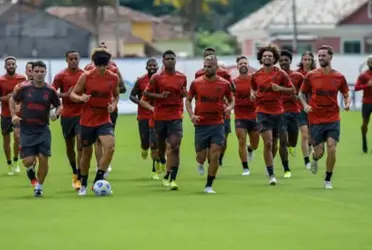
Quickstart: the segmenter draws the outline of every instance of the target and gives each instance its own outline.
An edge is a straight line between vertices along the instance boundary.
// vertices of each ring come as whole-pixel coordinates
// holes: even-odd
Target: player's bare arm
[[[140,103],[139,97],[140,93],[139,85],[138,80],[137,80],[134,85],[131,91],[129,98],[133,103],[138,104]]]
[[[190,117],[190,118],[194,115],[192,105],[192,101],[194,97],[195,96],[189,93],[186,98],[185,102],[185,106],[188,113]]]
[[[70,94],[70,99],[75,102],[86,102],[89,100],[90,96],[90,95],[83,94],[85,87],[86,78],[86,74],[84,72],[79,78],[77,83],[74,87]]]
[[[121,82],[119,75],[118,78],[116,88],[113,89],[113,97],[114,97],[112,102],[111,104],[115,109],[117,106],[119,101],[120,87],[120,80]]]
[[[283,72],[283,79],[280,84],[281,85],[276,84],[272,84],[272,89],[275,91],[290,93],[290,92],[295,93],[296,91],[295,87],[289,77],[287,73]]]
[[[157,86],[157,81],[155,77],[152,77],[149,82],[149,84],[146,88],[144,92],[144,95],[149,98],[156,99],[162,99],[168,97],[169,93],[169,92],[166,91],[160,94],[154,92],[156,84]]]
[[[124,80],[119,70],[118,70],[117,74],[120,80],[119,85],[119,92],[120,94],[125,93],[126,93],[126,89]]]
[[[5,101],[9,101],[9,100],[12,95],[12,93],[9,93],[9,94],[5,96],[1,96],[0,99],[1,102]]]
[[[226,110],[232,111],[235,105],[235,98],[231,95],[233,94],[227,94],[226,96],[225,94],[226,101],[227,99],[228,107],[227,105]]]
[[[56,91],[61,90],[61,87],[63,84],[61,80],[59,75],[57,75],[54,79],[52,85]],[[73,89],[69,89],[69,90],[65,92],[61,92],[57,93],[59,98],[64,98],[69,97],[72,90]]]
[[[143,107],[151,111],[154,111],[155,108],[148,102],[142,99],[140,101],[139,99],[139,104]]]
[[[186,78],[182,88],[181,89],[181,93],[182,97],[187,97],[187,88],[186,90],[187,82],[187,81]]]
[[[11,117],[13,117],[16,113],[16,104],[13,98],[14,97],[10,97],[9,102],[9,108],[11,113]],[[13,113],[12,111],[13,109]]]

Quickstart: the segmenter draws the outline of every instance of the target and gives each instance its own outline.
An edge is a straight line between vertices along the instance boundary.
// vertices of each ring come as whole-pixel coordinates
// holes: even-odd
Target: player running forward
[[[204,62],[205,76],[195,79],[191,84],[186,101],[186,108],[195,127],[195,141],[196,159],[199,164],[203,163],[209,149],[210,159],[207,181],[204,192],[209,193],[217,193],[212,189],[213,182],[216,176],[219,164],[218,160],[224,144],[224,114],[231,111],[234,106],[234,101],[232,93],[231,83],[221,77],[217,76],[217,71],[218,65],[217,58],[213,55],[205,57]],[[195,112],[193,112],[192,105],[191,103],[195,96]],[[225,98],[229,100],[229,105],[225,108]]]
[[[310,169],[311,164],[309,158],[310,153],[311,154],[312,150],[308,119],[307,115],[300,102],[301,108],[301,113],[299,122],[301,137],[301,147],[304,159],[305,159],[305,164],[307,169]],[[303,75],[305,77],[308,72],[312,70],[316,69],[316,63],[314,58],[314,54],[310,51],[306,51],[302,54],[301,58],[301,62],[298,64],[298,68],[299,67],[297,71]],[[293,155],[295,154],[294,149],[290,147],[289,152]]]
[[[267,172],[269,176],[269,185],[276,185],[277,181],[274,172],[273,153],[275,149],[273,141],[277,139],[279,135],[279,131],[281,127],[282,115],[284,111],[282,100],[282,92],[295,93],[295,89],[288,76],[285,72],[274,65],[277,63],[280,58],[279,50],[275,46],[270,45],[260,48],[257,54],[257,60],[264,66],[252,75],[251,86],[251,98],[256,101],[256,105],[257,119],[264,145],[264,151],[263,153]]]
[[[331,179],[336,159],[336,149],[340,134],[340,114],[337,97],[339,91],[343,94],[344,100],[345,110],[349,110],[350,104],[349,89],[344,75],[332,68],[331,63],[333,55],[332,47],[323,45],[318,51],[318,60],[321,67],[308,73],[306,76],[300,92],[300,99],[308,116],[310,124],[311,136],[314,149],[313,156],[313,160],[311,164],[311,170],[315,175],[318,170],[318,161],[324,154],[324,143],[327,143],[327,153],[326,168],[325,189],[332,189]],[[308,103],[306,97],[307,95],[311,95]]]
[[[361,128],[362,138],[362,149],[364,153],[367,153],[368,151],[367,137],[368,127],[369,122],[372,111],[372,56],[368,56],[367,63],[368,69],[360,74],[357,80],[355,88],[355,91],[358,91],[363,90],[362,109],[362,118],[363,120]]]
[[[13,97],[14,101],[21,104],[21,117],[17,116],[14,106],[10,109],[13,124],[20,124],[21,130],[20,140],[21,156],[24,166],[28,169],[35,169],[36,158],[40,159],[37,174],[37,183],[34,189],[34,197],[40,197],[43,193],[43,185],[47,175],[49,166],[48,160],[51,155],[51,134],[49,126],[49,116],[54,122],[60,114],[62,110],[62,106],[55,89],[45,82],[46,66],[44,62],[40,61],[36,61],[33,65],[33,80],[19,86],[19,88],[15,89]],[[56,107],[55,115],[50,116],[50,106]]]
[[[163,179],[163,185],[168,187],[172,190],[178,190],[179,188],[176,182],[180,161],[180,149],[183,133],[182,119],[183,117],[183,98],[187,95],[186,88],[187,80],[185,75],[175,70],[176,60],[175,52],[168,50],[163,53],[163,61],[164,69],[152,76],[149,83],[146,88],[144,94],[147,98],[151,98],[155,99],[155,110],[153,114],[154,118],[158,142],[158,153],[160,156],[165,154],[168,142],[169,146],[169,151],[167,154],[167,172]]]
[[[289,76],[296,90],[296,93],[284,93],[282,97],[284,110],[284,113],[282,117],[282,125],[279,138],[279,152],[282,163],[284,170],[284,178],[291,178],[291,172],[289,167],[288,154],[288,148],[296,148],[299,131],[300,107],[297,94],[300,89],[302,83],[305,78],[298,72],[290,70],[290,66],[292,61],[292,54],[288,51],[282,49],[281,54],[279,61],[280,68],[286,72]],[[305,157],[305,164],[307,159]]]
[[[13,129],[19,126],[18,124],[13,124],[12,121],[10,110],[9,100],[16,85],[27,80],[24,76],[16,73],[17,66],[15,57],[8,57],[4,59],[5,64],[4,66],[7,73],[0,77],[0,85],[1,95],[0,99],[1,103],[1,127],[3,139],[3,148],[7,162],[8,168],[8,175],[13,175],[20,172],[20,168],[18,164],[19,150],[19,137],[16,136],[16,133],[13,134],[14,141],[13,148],[14,154],[12,163],[11,136],[12,131],[13,133]]]
[[[244,56],[239,56],[236,61],[239,74],[240,75],[233,80],[235,87],[235,105],[234,109],[235,119],[235,129],[238,140],[239,150],[239,156],[242,163],[243,170],[242,175],[246,176],[250,175],[250,170],[248,164],[253,158],[253,151],[257,149],[259,144],[259,129],[258,125],[256,121],[255,103],[250,100],[251,82],[251,75],[248,74],[248,59]],[[248,153],[247,150],[246,142],[247,140],[247,133],[249,137],[250,143],[248,147]]]
[[[93,69],[82,74],[70,95],[71,99],[76,102],[84,102],[82,109],[80,120],[80,137],[82,144],[82,156],[80,165],[81,177],[81,187],[78,194],[82,196],[86,195],[90,162],[92,157],[93,145],[98,139],[103,147],[103,154],[100,159],[99,166],[95,177],[94,182],[104,179],[105,172],[106,172],[114,154],[115,142],[113,127],[110,119],[110,115],[116,108],[119,98],[119,84],[120,80],[118,75],[106,69],[111,58],[111,54],[104,48],[98,48],[93,53],[92,58],[96,67]]]
[[[62,132],[65,140],[67,157],[69,161],[72,171],[72,187],[77,190],[79,190],[81,186],[80,179],[80,170],[79,166],[81,158],[81,146],[79,134],[80,134],[80,119],[82,103],[73,102],[70,98],[70,94],[77,82],[79,78],[84,72],[79,66],[80,56],[78,52],[74,50],[66,51],[65,57],[67,63],[67,67],[58,73],[55,77],[52,85],[57,91],[60,90],[59,97],[62,98],[63,108],[61,115],[61,122]],[[77,151],[75,153],[75,143]]]
[[[152,119],[153,113],[150,108],[140,105],[140,100],[151,77],[153,75],[157,72],[158,68],[158,64],[156,60],[152,58],[147,61],[146,66],[147,73],[138,78],[133,87],[130,94],[130,100],[138,105],[137,118],[138,122],[139,132],[141,143],[141,155],[143,159],[147,159],[148,154],[148,150],[150,147],[150,120]],[[160,179],[159,173],[161,173],[160,166],[160,159],[165,173],[165,157],[159,158],[157,154],[157,148],[151,147],[151,153],[153,162],[152,167],[152,173],[151,178],[156,180]],[[156,146],[156,144],[152,144],[152,146]]]

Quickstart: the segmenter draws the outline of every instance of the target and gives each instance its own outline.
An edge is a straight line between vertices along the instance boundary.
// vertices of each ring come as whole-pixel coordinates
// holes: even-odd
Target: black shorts
[[[72,137],[74,137],[80,134],[80,116],[78,117],[61,117],[61,124],[63,135],[65,139]]]
[[[141,148],[145,150],[146,150],[149,148],[150,144],[150,133],[149,120],[147,119],[145,120],[138,120],[138,124],[139,132],[141,143]]]
[[[368,120],[369,120],[372,112],[372,104],[366,103],[365,105],[363,102],[362,107],[362,115],[363,119]]]
[[[12,118],[10,117],[1,117],[1,125],[2,135],[7,135],[14,131],[13,130],[14,128],[18,128],[20,126],[18,125],[14,125],[12,122]]]
[[[331,138],[339,142],[340,132],[340,120],[336,122],[319,124],[314,124],[310,126],[311,137],[312,141],[312,145],[315,146],[322,144],[329,138]]]
[[[45,130],[41,133],[32,134],[24,133],[20,132],[20,158],[24,158],[32,156],[37,156],[40,154],[44,156],[49,157],[51,156],[51,133],[49,129],[50,128],[45,128]]]
[[[99,137],[100,136],[108,136],[106,135],[114,136],[113,124],[111,123],[107,123],[94,127],[81,126],[80,132],[80,136],[82,144],[82,147],[88,147],[95,143]]]
[[[113,111],[115,112],[110,113],[110,116],[111,122],[113,125],[113,129],[115,129],[118,116],[118,111]]]
[[[155,121],[155,128],[157,136],[157,139],[165,139],[169,137],[167,136],[174,135],[183,136],[183,128],[182,119],[175,119],[177,120],[161,121]]]
[[[299,121],[301,114],[302,113],[288,112],[287,112],[282,115],[282,125],[281,130],[289,133],[292,134],[298,133],[299,129]]]
[[[300,127],[305,126],[309,126],[308,118],[308,114],[304,111],[302,110],[298,117],[299,128]]]
[[[224,124],[221,124],[217,125],[196,125],[195,128],[195,148],[196,152],[199,152],[210,147],[211,144],[215,144],[221,146],[223,146],[225,141],[225,133]]]
[[[225,119],[224,122],[224,130],[225,134],[227,134],[231,133],[231,120],[229,119]]]
[[[154,150],[158,148],[157,145],[157,140],[155,128],[151,128],[149,129],[150,139],[150,147],[153,151]]]
[[[248,133],[258,131],[259,129],[259,127],[256,120],[242,119],[235,119],[235,129],[243,129],[247,130]]]
[[[272,131],[273,137],[277,138],[279,137],[279,133],[282,125],[281,126],[282,120],[282,115],[276,115],[261,113],[257,113],[257,122],[259,126],[259,130],[261,133],[269,130]]]

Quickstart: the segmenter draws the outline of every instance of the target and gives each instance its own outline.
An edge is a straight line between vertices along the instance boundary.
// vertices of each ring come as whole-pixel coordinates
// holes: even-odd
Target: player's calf
[[[115,140],[114,136],[107,133],[108,134],[99,136],[99,139],[102,145],[103,149],[103,155],[101,158],[94,182],[94,183],[99,180],[103,180],[104,176],[107,171],[112,159],[115,149]]]
[[[23,164],[26,168],[27,177],[29,178],[31,185],[35,187],[37,185],[36,172],[35,170],[36,166],[36,156],[28,156],[30,157],[25,157],[22,162],[23,162]]]
[[[196,149],[196,160],[198,165],[197,166],[197,171],[202,177],[205,173],[204,164],[207,158],[207,153],[209,149]]]

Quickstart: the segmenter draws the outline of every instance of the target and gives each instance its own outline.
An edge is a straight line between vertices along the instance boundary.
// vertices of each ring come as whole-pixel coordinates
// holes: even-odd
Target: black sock
[[[287,161],[282,161],[282,164],[285,172],[290,171],[289,164],[289,162]]]
[[[331,179],[333,172],[327,172],[326,170],[326,174],[325,181],[331,181]]]
[[[18,157],[14,157],[13,160],[13,162],[17,162],[18,161]]]
[[[177,177],[178,173],[178,171],[179,167],[172,167],[171,170],[170,177],[170,181],[175,181]]]
[[[252,148],[249,146],[248,145],[247,149],[249,153],[253,152]]]
[[[318,159],[320,158],[315,158],[317,157],[313,156],[313,160],[316,161],[320,160]]]
[[[273,176],[274,175],[274,171],[273,166],[267,166],[266,168],[269,175],[269,176]]]
[[[366,154],[368,150],[367,144],[367,140],[366,135],[362,135],[363,150]]]
[[[165,158],[160,158],[160,163],[162,164],[166,164],[166,162]]]
[[[30,181],[34,180],[35,178],[36,180],[36,176],[34,167],[29,167],[31,168],[27,168],[27,175]]]
[[[80,180],[81,180],[81,170],[79,169],[77,169],[77,179]]]
[[[311,147],[313,145],[310,143],[308,143],[308,146]]]
[[[7,165],[11,165],[12,163],[12,161],[11,160],[7,160]]]
[[[83,187],[87,187],[88,177],[88,175],[81,175],[81,184]]]
[[[105,171],[99,169],[96,174],[94,181],[94,183],[95,183],[100,180],[103,180],[104,178]]]
[[[156,171],[155,166],[155,162],[157,161],[153,160],[152,168],[152,172],[155,173]]]
[[[242,165],[243,169],[249,169],[248,164],[248,162],[242,162]]]
[[[73,174],[76,175],[77,173],[77,171],[76,162],[70,162],[70,164]]]
[[[165,176],[164,177],[165,180],[168,180],[170,176],[170,172],[168,171],[167,171]]]
[[[208,166],[210,164],[210,160],[208,158]]]
[[[215,176],[212,176],[208,175],[207,178],[207,182],[205,187],[212,187],[214,179],[215,179]]]
[[[309,163],[310,163],[309,157],[304,157],[305,166],[306,165]]]

